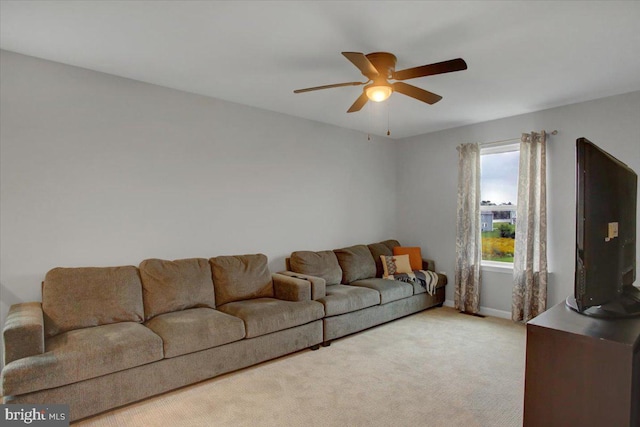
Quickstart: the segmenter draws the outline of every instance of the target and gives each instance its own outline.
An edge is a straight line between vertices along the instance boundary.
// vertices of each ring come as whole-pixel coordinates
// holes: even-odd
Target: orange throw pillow
[[[421,251],[420,247],[405,247],[397,246],[393,248],[393,253],[395,256],[402,255],[409,255],[409,259],[410,265],[412,270],[422,270],[422,260]]]

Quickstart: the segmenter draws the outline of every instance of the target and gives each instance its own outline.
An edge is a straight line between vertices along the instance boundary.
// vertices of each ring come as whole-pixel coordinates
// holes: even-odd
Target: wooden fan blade
[[[451,72],[465,70],[467,69],[467,64],[463,59],[458,58],[452,60],[416,67],[394,72],[392,78],[396,80],[403,80]]]
[[[333,88],[337,87],[352,86],[356,86],[365,84],[365,82],[345,82],[347,83],[342,83],[313,87],[302,89],[294,90],[294,93],[301,93],[318,90]]]
[[[368,97],[364,91],[360,96],[352,105],[347,112],[348,113],[360,111],[368,101]]]
[[[355,52],[342,52],[343,56],[344,56],[356,66],[361,71],[363,75],[371,79],[379,75],[378,71],[369,60],[363,53]]]
[[[392,84],[394,91],[398,92],[411,97],[429,104],[433,104],[437,102],[443,98],[438,95],[420,88],[401,82],[396,82]]]

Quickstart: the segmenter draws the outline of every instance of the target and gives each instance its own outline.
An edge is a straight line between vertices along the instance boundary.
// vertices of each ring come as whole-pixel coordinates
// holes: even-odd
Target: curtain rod
[[[520,141],[521,139],[521,137],[517,137],[519,138],[514,138],[502,140],[487,142],[478,144],[482,146],[496,144],[514,141]],[[556,130],[554,130],[549,133],[551,135],[557,135],[558,131]]]

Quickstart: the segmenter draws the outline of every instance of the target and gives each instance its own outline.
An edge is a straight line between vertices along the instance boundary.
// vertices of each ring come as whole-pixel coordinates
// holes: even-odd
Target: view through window
[[[480,209],[481,217],[482,261],[513,263],[515,243],[517,192],[518,169],[519,163],[519,144],[512,144],[507,146],[495,147],[481,150],[481,205]]]

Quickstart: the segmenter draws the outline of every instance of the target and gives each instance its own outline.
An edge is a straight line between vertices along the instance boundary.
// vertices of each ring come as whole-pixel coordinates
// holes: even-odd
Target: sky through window
[[[516,206],[517,202],[517,184],[519,157],[519,151],[511,151],[507,152],[492,154],[485,154],[481,156],[481,199],[484,201],[490,201],[498,205],[510,203]]]

